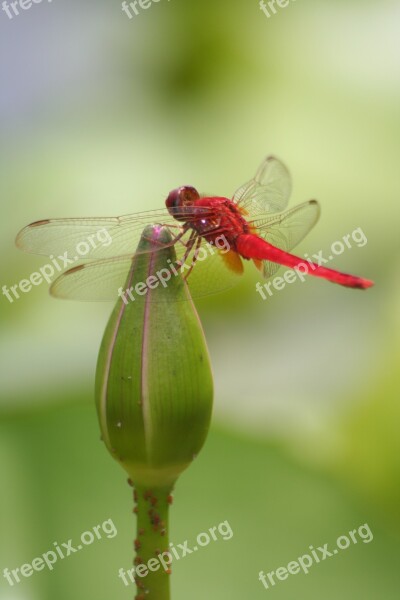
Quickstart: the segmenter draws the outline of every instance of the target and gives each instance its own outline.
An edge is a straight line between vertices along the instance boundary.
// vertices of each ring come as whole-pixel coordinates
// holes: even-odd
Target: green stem
[[[169,551],[169,507],[172,502],[171,487],[149,488],[135,486],[134,496],[135,504],[134,511],[137,515],[137,534],[134,544],[136,552],[134,563],[136,571],[135,579],[137,587],[136,600],[170,600],[170,559],[171,555],[163,554]],[[139,576],[138,569],[143,575]]]

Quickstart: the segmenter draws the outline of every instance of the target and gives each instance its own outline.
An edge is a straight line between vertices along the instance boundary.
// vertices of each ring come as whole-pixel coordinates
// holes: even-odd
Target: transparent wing
[[[224,259],[228,253],[228,248],[218,250],[214,247],[210,246],[206,241],[202,240],[198,253],[196,262],[187,280],[190,293],[193,298],[198,298],[222,292],[232,288],[240,281],[241,272],[229,269]],[[182,260],[183,256],[181,246],[177,250],[178,259]],[[190,256],[186,264],[192,264]]]
[[[52,295],[59,298],[86,301],[116,301],[121,290],[126,292],[128,280],[139,284],[134,275],[134,269],[141,267],[141,261],[149,261],[145,254],[137,254],[100,260],[75,266],[59,276],[54,282],[50,289]],[[201,240],[201,244],[197,248],[197,259],[193,265],[193,252],[187,256],[187,246],[180,242],[175,246],[177,261],[183,261],[182,267],[178,262],[173,263],[169,273],[171,277],[189,275],[187,281],[191,295],[196,298],[223,291],[232,287],[239,279],[238,275],[226,267],[222,258],[225,248],[220,251]],[[149,299],[157,301],[170,300],[170,294],[149,294]],[[156,273],[159,282],[158,287],[163,286],[162,279],[168,277],[165,271],[164,275]],[[143,298],[142,294],[137,293],[134,288],[131,293],[135,299]],[[131,297],[127,295],[127,300],[132,301]],[[193,266],[189,274],[189,268]]]
[[[252,217],[267,213],[274,213],[283,211],[287,206],[291,192],[292,187],[290,174],[285,166],[275,157],[269,156],[262,163],[256,173],[255,177],[246,183],[237,190],[233,196],[233,200]]]
[[[64,256],[74,261],[81,260],[103,258],[128,255],[135,252],[143,230],[147,225],[158,224],[167,225],[176,236],[181,230],[181,225],[171,217],[170,213],[166,210],[150,211],[112,218],[69,218],[38,221],[29,225],[20,231],[16,239],[17,246],[27,252],[45,255]],[[196,207],[196,211],[186,208],[176,212],[175,218],[185,215],[185,221],[189,223],[199,217],[199,212],[204,212],[205,216],[209,216],[210,210],[206,208]]]
[[[132,256],[120,257],[100,260],[90,263],[81,264],[71,268],[57,278],[50,287],[50,291],[53,296],[60,298],[87,301],[99,301],[118,300],[118,290],[124,287],[130,270],[132,265]]]
[[[320,209],[318,202],[315,199],[301,204],[277,216],[267,216],[251,221],[250,225],[255,228],[257,234],[273,245],[285,251],[290,252],[309,232],[319,219]],[[268,261],[263,261],[263,267],[262,271],[263,275],[266,279],[275,274],[281,265]]]

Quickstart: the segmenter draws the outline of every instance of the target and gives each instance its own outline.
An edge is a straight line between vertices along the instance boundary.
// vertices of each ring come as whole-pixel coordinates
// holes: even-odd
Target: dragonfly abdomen
[[[238,236],[236,242],[236,248],[239,254],[246,259],[261,260],[266,260],[291,268],[297,269],[303,273],[323,278],[338,284],[348,287],[365,289],[373,285],[372,281],[337,271],[298,257],[276,247],[254,234],[245,234]]]

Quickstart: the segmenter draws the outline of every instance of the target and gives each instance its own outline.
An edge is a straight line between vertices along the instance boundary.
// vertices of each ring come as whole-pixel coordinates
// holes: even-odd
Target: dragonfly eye
[[[166,200],[166,206],[172,216],[174,216],[176,219],[184,221],[185,219],[184,212],[185,214],[185,208],[192,206],[195,201],[201,197],[195,188],[190,186],[183,186],[172,191],[168,196]]]
[[[199,199],[199,194],[195,188],[190,186],[186,186],[179,188],[179,194],[181,201],[184,206],[190,205],[195,202],[195,200]]]

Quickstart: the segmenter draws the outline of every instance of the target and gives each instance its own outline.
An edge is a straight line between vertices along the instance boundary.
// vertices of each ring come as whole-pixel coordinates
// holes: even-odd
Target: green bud
[[[173,242],[168,228],[150,225],[144,230],[123,290],[133,288],[132,300],[128,295],[118,300],[107,325],[99,353],[96,376],[96,402],[102,437],[109,451],[127,472],[136,486],[165,487],[172,486],[180,474],[191,462],[203,446],[209,427],[212,409],[213,387],[209,357],[201,325],[186,284],[181,275],[172,275],[167,284],[163,284],[155,275],[163,269],[169,269],[176,260],[174,245],[159,250],[159,245]],[[148,286],[138,285],[147,282]]]

